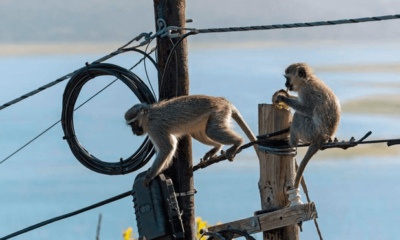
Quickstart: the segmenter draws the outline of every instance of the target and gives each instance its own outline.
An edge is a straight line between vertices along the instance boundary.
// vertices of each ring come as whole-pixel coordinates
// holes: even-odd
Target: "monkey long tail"
[[[315,154],[322,146],[324,144],[311,144],[306,153],[306,154],[301,162],[299,167],[298,168],[295,180],[294,188],[299,188],[300,182],[302,178],[303,173],[308,163]]]
[[[257,139],[254,134],[251,130],[247,124],[244,120],[239,111],[232,105],[232,117],[238,124],[243,131],[249,139],[252,142],[257,141]],[[259,145],[255,144],[253,146],[256,152],[256,153],[258,157],[258,146]]]

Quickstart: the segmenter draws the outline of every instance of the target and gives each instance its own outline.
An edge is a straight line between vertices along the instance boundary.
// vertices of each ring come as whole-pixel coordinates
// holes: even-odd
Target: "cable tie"
[[[63,140],[66,140],[71,138],[71,136],[73,137],[77,136],[73,134],[74,135],[69,136],[67,136],[67,135],[62,137]]]
[[[86,69],[88,74],[91,78],[92,80],[94,77],[94,76],[90,71],[89,66],[90,68],[90,64],[87,62],[84,64],[86,65]]]
[[[177,198],[178,197],[182,197],[189,196],[193,195],[197,193],[197,190],[195,189],[185,192],[179,193],[176,193]]]
[[[120,158],[120,172],[123,176],[124,175],[123,166],[123,158]]]

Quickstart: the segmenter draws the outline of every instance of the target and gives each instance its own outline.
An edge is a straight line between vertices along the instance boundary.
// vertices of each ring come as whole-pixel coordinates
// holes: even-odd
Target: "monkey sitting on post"
[[[228,160],[233,161],[237,150],[245,140],[231,129],[231,118],[233,118],[244,132],[250,141],[256,141],[256,137],[246,123],[237,109],[227,100],[221,97],[214,97],[202,95],[194,95],[192,96],[183,96],[152,104],[141,103],[135,105],[126,112],[125,119],[128,125],[131,126],[133,134],[140,136],[147,133],[157,152],[157,156],[147,174],[143,183],[145,186],[149,186],[150,181],[158,175],[170,165],[175,154],[179,137],[185,135],[189,135],[200,142],[214,147],[204,155],[203,160],[205,161],[216,155],[220,151],[224,145],[233,145],[224,153]],[[254,147],[257,153],[256,144]]]
[[[312,72],[311,68],[305,63],[295,63],[286,68],[285,73],[286,82],[285,85],[289,91],[297,92],[298,96],[292,96],[284,90],[279,90],[273,95],[272,102],[275,104],[282,102],[295,110],[290,129],[290,134],[289,143],[291,147],[296,147],[300,141],[304,143],[311,143],[299,167],[296,176],[294,188],[298,188],[306,165],[313,156],[328,140],[333,138],[338,128],[341,113],[339,100],[332,90]]]

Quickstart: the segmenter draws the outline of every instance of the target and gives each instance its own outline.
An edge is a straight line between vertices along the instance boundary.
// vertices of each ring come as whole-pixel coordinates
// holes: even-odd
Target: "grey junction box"
[[[184,239],[184,232],[181,214],[174,189],[172,181],[169,177],[162,174],[158,176],[151,182],[149,187],[145,187],[142,183],[147,172],[142,172],[135,179],[133,187],[133,199],[137,224],[140,240],[161,240]]]

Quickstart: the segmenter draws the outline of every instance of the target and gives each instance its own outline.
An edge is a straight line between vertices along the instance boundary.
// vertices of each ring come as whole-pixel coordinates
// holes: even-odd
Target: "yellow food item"
[[[283,102],[279,102],[277,105],[279,109],[284,109],[288,110],[289,108],[289,106]]]

